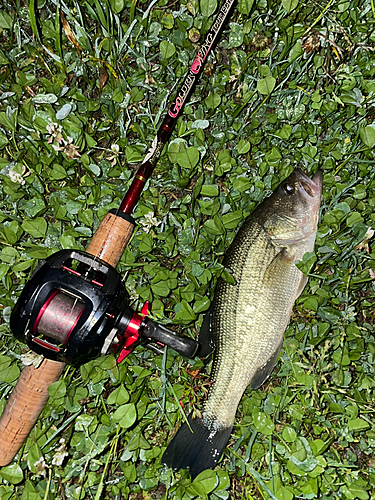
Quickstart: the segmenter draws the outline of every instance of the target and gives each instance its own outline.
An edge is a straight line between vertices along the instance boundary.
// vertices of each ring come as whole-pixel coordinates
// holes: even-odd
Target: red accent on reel
[[[142,308],[141,313],[134,312],[134,313],[124,333],[125,341],[119,355],[117,359],[118,364],[122,362],[130,353],[139,339],[139,331],[144,321],[146,316],[150,313],[151,307],[150,302],[146,301]]]
[[[34,342],[42,347],[43,347],[56,352],[60,352],[60,348],[59,348],[48,342],[46,342],[36,337],[33,337],[32,340]]]
[[[62,266],[62,269],[67,271],[77,276],[81,276],[81,273],[78,272],[66,266]]]

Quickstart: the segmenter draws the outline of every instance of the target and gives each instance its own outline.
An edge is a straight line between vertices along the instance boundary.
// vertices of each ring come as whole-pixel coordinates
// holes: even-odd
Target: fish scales
[[[196,477],[200,472],[216,465],[229,439],[238,405],[247,386],[256,389],[267,379],[275,365],[294,303],[306,284],[307,279],[294,264],[314,248],[322,186],[322,175],[320,171],[311,179],[299,171],[294,171],[279,187],[270,198],[264,200],[245,221],[226,253],[223,265],[232,272],[235,283],[231,284],[219,279],[209,316],[215,348],[211,374],[212,385],[201,412],[201,418],[196,418],[191,414],[168,446],[163,456],[163,462],[176,470],[189,467],[192,478]],[[209,344],[204,338],[208,329],[203,327],[200,336],[203,354]]]
[[[213,312],[212,325],[217,353],[212,366],[211,376],[212,380],[220,380],[220,384],[214,384],[208,400],[204,406],[204,419],[210,422],[216,421],[225,426],[232,425],[237,407],[244,391],[255,374],[280,347],[301,280],[303,276],[296,266],[286,263],[287,269],[280,276],[280,281],[272,282],[272,287],[264,284],[266,270],[282,250],[274,245],[264,230],[253,218],[249,218],[238,234],[225,261],[225,267],[231,270],[237,286],[221,281],[216,290],[217,298]],[[233,389],[228,392],[228,386]]]

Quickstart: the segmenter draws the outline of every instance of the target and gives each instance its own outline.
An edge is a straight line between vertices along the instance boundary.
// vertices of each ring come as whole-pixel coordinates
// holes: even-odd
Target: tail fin
[[[174,470],[189,468],[192,479],[204,470],[214,468],[221,456],[229,439],[232,427],[215,430],[211,430],[205,426],[201,418],[192,419],[192,413],[188,418],[188,423],[184,423],[168,446],[162,458],[162,462]]]

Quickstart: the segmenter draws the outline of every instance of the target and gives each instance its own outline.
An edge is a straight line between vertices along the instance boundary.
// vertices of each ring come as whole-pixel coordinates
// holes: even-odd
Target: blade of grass
[[[99,22],[98,16],[97,15],[93,8],[92,8],[88,2],[85,2],[85,5],[87,10],[90,14],[93,20]]]
[[[44,497],[43,500],[47,500],[48,499],[50,487],[52,479],[52,470],[50,467],[49,472],[48,482],[47,484]]]
[[[96,7],[100,23],[105,35],[105,36],[109,36],[109,28],[108,21],[102,8],[100,2],[99,4],[98,0],[94,0],[95,6]]]
[[[41,449],[44,449],[51,442],[67,427],[68,427],[71,422],[76,419],[76,417],[82,412],[80,411],[72,415],[52,434],[50,438],[48,438],[46,442],[41,446]]]
[[[60,13],[60,9],[59,0],[58,0],[56,5],[55,24],[55,28],[57,35],[55,41],[55,46],[56,50],[60,57],[62,67],[65,74],[67,74],[66,67],[64,63],[62,48],[62,33],[61,26]]]
[[[148,16],[152,8],[157,2],[159,0],[153,0],[150,4],[147,9],[144,13],[142,17],[142,20],[145,20]]]
[[[30,0],[29,3],[29,17],[32,30],[34,34],[34,35],[39,42],[41,42],[41,35],[40,28],[37,17],[37,0]]]
[[[185,414],[181,407],[181,405],[174,391],[173,387],[169,381],[168,383],[168,388],[178,406],[179,411],[182,416],[184,421],[189,427],[191,431],[192,432],[188,419]]]
[[[118,427],[116,431],[116,434],[114,439],[112,442],[110,450],[104,467],[95,497],[95,500],[100,500],[100,498],[104,488],[104,480],[106,476],[107,470],[112,456],[115,452],[118,442],[120,427]]]
[[[320,20],[324,15],[326,12],[330,7],[334,1],[335,0],[330,0],[328,3],[321,12],[316,19],[307,29],[304,35],[305,36]]]
[[[137,0],[132,0],[129,17],[130,17],[130,23],[132,23],[135,17],[135,10],[137,2]]]
[[[263,477],[254,469],[248,464],[244,461],[242,457],[232,450],[230,450],[236,457],[244,463],[247,471],[261,486],[266,493],[270,496],[272,500],[279,500],[275,495],[268,487],[265,483]]]

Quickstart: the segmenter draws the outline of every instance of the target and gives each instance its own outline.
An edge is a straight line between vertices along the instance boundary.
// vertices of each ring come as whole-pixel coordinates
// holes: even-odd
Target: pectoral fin
[[[263,277],[263,285],[266,287],[270,287],[274,286],[281,281],[283,281],[283,276],[290,271],[291,266],[294,265],[295,256],[289,252],[287,248],[283,248],[273,259],[268,266]]]

